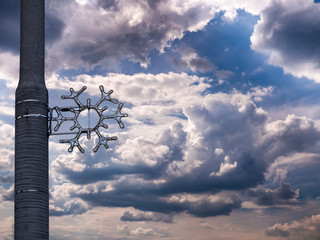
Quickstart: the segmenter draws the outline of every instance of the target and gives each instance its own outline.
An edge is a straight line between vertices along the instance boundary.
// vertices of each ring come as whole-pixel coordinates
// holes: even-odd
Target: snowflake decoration
[[[117,140],[117,136],[104,137],[99,130],[101,127],[107,130],[108,125],[104,123],[104,120],[109,119],[114,119],[122,130],[125,127],[122,121],[122,117],[128,117],[128,114],[122,113],[121,111],[124,103],[121,103],[116,99],[110,97],[113,92],[113,89],[106,93],[102,84],[99,88],[101,93],[101,96],[97,103],[93,105],[91,104],[91,100],[89,97],[85,106],[79,99],[80,94],[84,92],[87,88],[85,85],[80,91],[76,92],[73,88],[70,88],[71,95],[64,95],[60,97],[63,99],[72,99],[76,103],[77,107],[55,107],[50,110],[49,125],[49,134],[55,135],[76,134],[76,136],[70,139],[62,139],[58,142],[63,143],[69,143],[70,145],[68,151],[72,152],[74,147],[77,147],[82,154],[86,151],[80,146],[79,139],[83,133],[87,133],[87,139],[91,139],[91,133],[94,132],[96,133],[99,139],[97,145],[92,149],[96,153],[102,144],[108,150],[108,141],[113,141]],[[105,115],[106,110],[108,110],[108,106],[100,107],[100,105],[105,101],[113,103],[118,105],[116,111],[111,115]],[[86,128],[81,125],[78,120],[79,115],[87,109],[89,114],[88,119],[88,127]],[[59,131],[60,127],[63,123],[68,121],[73,122],[73,126],[69,127],[71,131],[77,129],[77,131],[66,133],[55,133]],[[94,110],[99,117],[98,123],[91,127],[90,124],[90,110]],[[73,117],[67,117],[63,115],[63,112],[69,112],[73,113]],[[51,126],[52,121],[56,122],[54,129],[54,133],[52,133]],[[53,111],[56,113],[54,118],[53,115]]]

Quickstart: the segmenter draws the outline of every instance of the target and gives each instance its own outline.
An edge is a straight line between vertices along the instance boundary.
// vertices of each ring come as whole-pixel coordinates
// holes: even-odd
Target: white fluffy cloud
[[[1,120],[0,122],[0,135],[2,139],[4,139],[6,140],[2,142],[2,146],[9,148],[11,148],[14,144],[14,127],[12,125],[4,123]]]
[[[71,86],[76,90],[80,90],[84,85],[88,87],[88,92],[92,95],[98,95],[98,84],[104,85],[106,90],[111,88],[115,91],[112,97],[120,96],[122,101],[133,103],[136,105],[147,105],[160,103],[164,104],[166,103],[169,108],[171,102],[175,103],[176,102],[182,104],[184,100],[195,101],[200,100],[199,94],[205,90],[210,86],[206,81],[207,79],[203,77],[198,77],[193,75],[189,75],[185,73],[173,73],[171,72],[167,74],[159,74],[155,75],[151,74],[137,74],[133,75],[117,74],[111,73],[106,76],[102,76],[98,75],[94,76],[86,75],[80,75],[72,80],[60,78],[58,75],[52,75],[47,81],[47,86],[49,89],[62,90],[66,91]]]
[[[1,67],[0,76],[0,80],[6,80],[9,87],[10,86],[12,88],[16,87],[19,79],[19,57],[9,52],[0,52],[0,63]]]
[[[141,161],[151,166],[157,164],[160,159],[163,159],[166,154],[168,154],[169,150],[168,146],[156,144],[156,143],[147,140],[142,137],[139,137],[132,140],[128,139],[125,145],[120,146],[116,151],[119,155],[120,159],[130,165],[138,164]]]
[[[11,184],[13,181],[13,171],[14,153],[13,149],[14,143],[14,128],[12,125],[4,123],[0,120],[0,135],[1,139],[3,139],[0,149],[0,184]]]
[[[166,237],[168,235],[164,230],[158,231],[151,228],[144,228],[140,227],[134,230],[130,231],[130,234],[134,236],[147,237]]]

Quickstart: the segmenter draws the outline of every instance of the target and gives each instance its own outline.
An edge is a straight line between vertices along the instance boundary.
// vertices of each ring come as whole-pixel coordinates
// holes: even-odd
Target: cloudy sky
[[[86,151],[83,155],[77,149],[68,154],[68,145],[59,143],[59,137],[50,136],[50,240],[123,239],[156,239],[183,240],[191,238],[197,240],[266,239],[317,240],[320,233],[320,94],[320,5],[317,0],[228,0],[46,0],[46,83],[50,96],[50,107],[73,105],[71,100],[61,100],[60,96],[68,94],[70,86],[78,90],[87,85],[86,95],[96,102],[99,96],[99,85],[103,85],[106,91],[114,90],[113,96],[126,104],[122,112],[130,114],[124,121],[126,128],[122,130],[111,121],[106,136],[118,136],[118,141],[111,142],[108,150],[101,147],[97,153],[91,153],[98,137],[88,140],[84,135],[80,142]],[[14,96],[19,74],[19,0],[0,0],[0,134],[2,141],[0,148],[0,239],[13,239]]]

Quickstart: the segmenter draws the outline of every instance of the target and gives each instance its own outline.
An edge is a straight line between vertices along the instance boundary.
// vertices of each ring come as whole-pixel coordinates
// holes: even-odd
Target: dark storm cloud
[[[60,19],[58,18],[54,12],[52,12],[48,11],[46,14],[46,22],[45,31],[46,43],[51,44],[58,40],[62,37],[63,31],[65,27],[65,23]]]
[[[89,38],[96,38],[88,41],[80,41],[77,39],[69,46],[64,49],[69,54],[77,54],[83,62],[92,65],[97,64],[106,58],[114,58],[118,57],[123,58],[128,58],[134,61],[138,61],[145,64],[148,60],[148,55],[150,51],[161,46],[166,37],[167,34],[170,30],[171,26],[170,22],[161,25],[159,24],[151,25],[151,23],[144,22],[133,27],[127,25],[122,25],[123,30],[124,31],[115,36],[106,36],[108,34],[100,33],[101,36],[89,36]]]
[[[167,182],[163,184],[145,184],[143,188],[139,186],[143,192],[139,191],[139,188],[132,185],[122,186],[124,187],[123,192],[130,191],[128,188],[134,189],[141,194],[142,192],[158,195],[165,195],[185,193],[197,194],[205,193],[209,193],[213,194],[225,190],[240,190],[256,186],[256,185],[264,182],[264,174],[265,169],[259,160],[254,159],[248,154],[243,154],[238,160],[239,162],[238,167],[220,176],[214,175],[210,177],[210,171],[212,168],[209,163],[204,163],[200,168],[193,171],[180,177],[167,177]]]
[[[264,178],[263,174],[266,169],[266,166],[262,159],[256,159],[252,157],[249,153],[244,153],[237,159],[238,163],[237,167],[233,169],[221,176],[214,175],[211,177],[213,182],[216,182],[216,188],[219,188],[220,185],[222,190],[223,189],[236,190],[245,189],[251,186],[255,186],[264,182]]]
[[[268,54],[270,57],[270,63],[276,65],[283,67],[285,71],[300,77],[305,76],[310,78],[316,81],[320,81],[318,74],[320,67],[320,48],[319,44],[320,38],[320,31],[319,27],[320,23],[320,6],[311,2],[304,4],[297,3],[289,4],[289,2],[283,1],[272,1],[272,4],[262,12],[261,19],[255,27],[254,33],[251,38],[253,49]]]
[[[212,202],[206,200],[198,201],[192,204],[192,207],[186,212],[188,213],[201,218],[216,216],[221,215],[229,215],[231,212],[233,210],[241,207],[241,200],[237,199],[232,199],[235,201],[230,202],[226,202],[222,200],[213,204]]]
[[[2,0],[4,1],[0,1],[0,48],[6,51],[11,51],[14,53],[18,54],[20,46],[19,47],[20,41],[20,0],[12,0],[8,1]],[[57,40],[61,37],[65,25],[63,21],[57,17],[57,14],[53,13],[50,9],[46,9],[46,42],[50,44]]]
[[[93,206],[124,207],[133,207],[138,210],[156,212],[166,214],[175,214],[185,212],[198,217],[206,217],[222,215],[228,215],[232,210],[241,206],[241,202],[237,197],[232,195],[227,197],[222,198],[216,201],[211,201],[206,197],[202,197],[201,200],[195,201],[188,200],[180,201],[170,201],[164,198],[164,196],[158,196],[147,194],[137,194],[129,191],[117,191],[101,192],[97,194],[92,192],[84,194],[71,193],[71,196],[75,197],[79,197],[83,200],[90,203]]]
[[[297,191],[292,190],[290,184],[286,183],[281,183],[280,187],[279,188],[275,190],[265,189],[261,187],[257,189],[252,189],[247,191],[247,195],[253,198],[253,202],[259,205],[265,205],[270,206],[278,204],[291,204],[296,202],[297,198],[299,195]]]
[[[99,39],[95,41],[83,41],[74,43],[69,47],[65,49],[69,54],[75,53],[79,55],[80,59],[84,62],[88,64],[93,65],[97,64],[106,58],[122,57],[126,57],[134,61],[139,61],[145,64],[148,60],[148,55],[150,50],[154,47],[161,45],[161,41],[165,36],[168,29],[155,28],[150,31],[147,35],[142,35],[138,32],[141,32],[140,26],[129,29],[129,32],[117,35],[116,37],[110,37],[106,39]],[[154,46],[150,46],[150,42],[154,42]],[[123,27],[127,28],[128,26]]]
[[[20,21],[20,1],[18,0],[11,0],[9,1],[4,0],[0,1],[0,47],[2,50],[9,51],[13,52],[17,54],[19,53],[19,49]]]
[[[145,221],[150,222],[148,221],[154,222],[158,222],[173,223],[173,215],[169,215],[165,214],[157,213],[148,214],[143,212],[135,214],[132,213],[128,211],[125,211],[121,217],[120,219],[123,221],[134,221],[132,222],[139,221]]]
[[[274,1],[273,5],[263,12],[263,19],[268,23],[264,25],[263,31],[268,37],[265,43],[267,47],[280,51],[287,61],[302,61],[306,59],[308,60],[312,59],[320,64],[320,48],[319,44],[320,40],[320,31],[319,27],[320,23],[320,14],[319,8],[310,7],[306,9],[290,12],[285,9],[279,1]]]
[[[144,165],[140,165],[138,164],[134,166],[119,165],[115,164],[105,168],[87,168],[80,172],[75,172],[69,169],[62,169],[58,171],[65,176],[69,180],[74,183],[83,185],[99,181],[115,180],[116,179],[123,175],[131,175],[135,174],[140,175],[148,179],[154,179],[159,177],[160,171],[164,166],[159,165],[155,167],[152,167]]]

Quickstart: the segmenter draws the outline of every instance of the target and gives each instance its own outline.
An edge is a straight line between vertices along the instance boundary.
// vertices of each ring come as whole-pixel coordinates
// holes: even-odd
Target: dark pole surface
[[[14,232],[15,240],[26,240],[49,239],[49,213],[48,172],[48,93],[45,85],[44,74],[44,11],[45,0],[21,0],[20,39],[20,78],[16,93],[15,147],[15,209]]]

